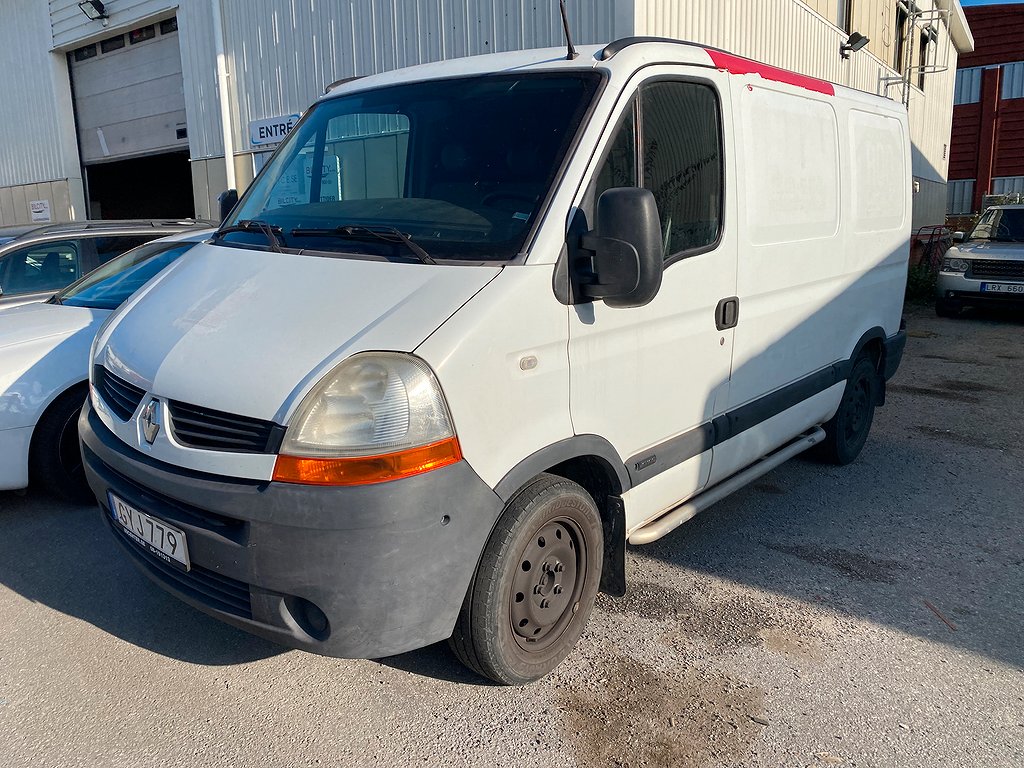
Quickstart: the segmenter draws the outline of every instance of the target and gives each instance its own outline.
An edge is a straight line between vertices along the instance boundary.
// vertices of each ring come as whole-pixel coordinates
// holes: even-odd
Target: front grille
[[[971,278],[999,279],[1024,280],[1024,261],[1018,260],[992,260],[976,259],[971,261]]]
[[[146,392],[112,373],[100,365],[95,365],[94,370],[94,384],[100,396],[112,412],[123,421],[128,421],[134,413]]]
[[[284,428],[271,422],[228,413],[169,400],[168,404],[171,420],[171,431],[178,442],[186,446],[199,449],[248,453],[276,453],[283,437]]]
[[[119,537],[125,543],[129,554],[150,573],[169,587],[213,609],[251,620],[252,614],[249,587],[246,583],[227,577],[193,564],[188,572],[182,571],[160,560],[141,547],[117,524],[108,518],[108,522]]]
[[[118,479],[123,486],[131,489],[130,497],[133,503],[144,509],[150,508],[167,507],[172,509],[167,519],[178,524],[184,524],[201,528],[243,546],[248,542],[248,527],[244,521],[222,515],[187,504],[162,494],[158,498],[137,483],[104,463],[104,472]],[[83,451],[95,460],[99,460],[88,446],[83,446]]]

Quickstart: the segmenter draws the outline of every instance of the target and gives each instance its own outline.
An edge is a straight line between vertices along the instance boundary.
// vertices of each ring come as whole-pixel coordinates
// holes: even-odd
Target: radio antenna
[[[559,4],[563,28],[567,46],[567,54],[566,59],[571,61],[578,57],[578,53],[575,49],[571,38],[565,0],[559,0]]]

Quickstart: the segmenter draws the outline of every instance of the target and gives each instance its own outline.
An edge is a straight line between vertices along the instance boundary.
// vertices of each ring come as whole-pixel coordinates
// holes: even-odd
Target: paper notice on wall
[[[51,215],[50,200],[37,200],[29,202],[30,215],[32,223],[40,222],[44,223],[52,221]]]

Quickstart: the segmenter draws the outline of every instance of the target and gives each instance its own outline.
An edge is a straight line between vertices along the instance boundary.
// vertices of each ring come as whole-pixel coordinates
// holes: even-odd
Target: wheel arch
[[[29,451],[31,457],[34,448],[35,448],[39,425],[46,419],[58,402],[71,393],[81,389],[85,397],[88,397],[88,386],[89,382],[87,378],[82,380],[73,381],[60,388],[55,388],[48,400],[39,408],[37,416],[32,426],[33,428]]]
[[[593,498],[602,516],[604,539],[604,554],[600,590],[618,596],[625,593],[625,509],[620,495],[632,486],[625,465],[612,445],[605,439],[595,435],[576,435],[541,449],[524,459],[505,475],[493,490],[506,504],[517,492],[542,473],[548,473],[569,479],[583,487]]]

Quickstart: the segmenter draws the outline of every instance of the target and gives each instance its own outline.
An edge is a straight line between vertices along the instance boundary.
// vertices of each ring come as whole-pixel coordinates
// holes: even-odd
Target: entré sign
[[[280,143],[301,117],[298,113],[290,115],[250,121],[249,125],[251,145],[257,146]]]

